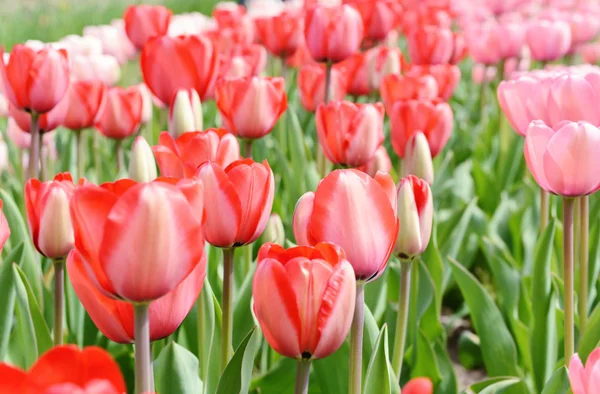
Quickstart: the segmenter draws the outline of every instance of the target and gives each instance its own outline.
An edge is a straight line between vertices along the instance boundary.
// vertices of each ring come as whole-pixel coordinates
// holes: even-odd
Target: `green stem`
[[[222,303],[222,329],[221,352],[221,372],[224,371],[232,355],[232,340],[233,318],[233,297],[234,271],[233,267],[234,261],[235,248],[229,248],[227,249],[223,249],[223,280]]]
[[[410,294],[410,282],[412,262],[401,262],[400,279],[400,290],[398,304],[398,308],[396,328],[392,364],[393,370],[397,377],[399,377],[401,372],[403,361],[404,352],[406,337],[406,332],[408,317]]]
[[[32,112],[31,115],[31,123],[30,127],[31,139],[31,143],[28,168],[28,178],[39,178],[40,151],[40,143],[39,120],[39,115]]]
[[[97,130],[93,130],[93,135],[94,157],[94,167],[96,175],[96,182],[101,183],[102,179],[100,159],[100,134]]]
[[[325,82],[325,88],[324,103],[327,104],[331,101],[331,91],[332,93],[331,84],[331,80],[332,64],[329,62],[326,63]]]
[[[543,189],[540,188],[540,235],[544,231],[547,226],[548,222],[549,212],[549,193]]]
[[[297,365],[296,381],[295,390],[295,394],[307,394],[309,385],[310,368],[311,362],[308,360],[300,359],[302,360],[298,360]]]
[[[574,353],[574,305],[573,258],[573,227],[574,205],[574,199],[565,197],[563,200],[563,209],[564,245],[563,249],[564,283],[564,343],[565,363],[569,363],[571,357]]]
[[[54,337],[54,346],[63,344],[63,325],[64,303],[64,265],[65,263],[63,259],[53,261],[54,271],[54,329],[53,333]]]
[[[149,303],[143,304],[134,304],[134,329],[135,351],[135,393],[140,394],[150,392],[151,388],[151,383],[153,380],[151,366],[152,362],[150,350],[149,310]]]
[[[123,140],[119,139],[115,140],[115,148],[117,159],[117,176],[119,175],[124,168],[124,153],[122,148],[122,144]]]
[[[204,339],[206,328],[204,322],[204,316],[206,312],[204,309],[204,303],[203,305],[202,295],[200,295],[196,301],[197,307],[197,334],[198,348],[199,372],[201,379],[205,380],[205,373],[204,375],[206,361],[204,358]]]
[[[78,178],[83,178],[85,174],[84,173],[84,164],[85,156],[84,158],[85,146],[85,142],[83,138],[83,132],[84,131],[80,130],[75,132],[76,141],[77,149],[77,174]]]
[[[350,338],[350,361],[349,384],[349,394],[361,394],[362,386],[362,349],[363,341],[364,319],[364,286],[366,285],[362,282],[357,282],[356,289],[356,301],[353,319],[351,327]]]
[[[580,333],[584,333],[587,325],[588,311],[587,305],[588,303],[588,272],[589,254],[588,250],[589,230],[589,196],[582,196],[580,199],[580,221],[579,260],[579,292],[578,296],[579,306],[579,329]]]
[[[253,157],[252,152],[253,140],[251,139],[245,139],[244,141],[243,139],[244,151],[244,157],[247,158],[252,159]]]
[[[480,87],[480,121],[482,122],[485,116],[485,110],[487,102],[487,90],[488,86],[484,73],[484,79],[481,84]]]

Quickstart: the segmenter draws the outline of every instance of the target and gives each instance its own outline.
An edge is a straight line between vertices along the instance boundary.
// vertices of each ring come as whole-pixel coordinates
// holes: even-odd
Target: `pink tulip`
[[[347,81],[347,93],[356,96],[365,96],[370,94],[371,90],[369,84],[366,53],[360,52],[361,53],[356,53],[345,60],[335,65],[335,67],[346,75]]]
[[[279,353],[285,356],[297,359],[320,359],[328,356],[337,350],[345,340],[350,328],[355,304],[356,282],[352,268],[340,247],[330,243],[319,243],[314,247],[300,246],[288,249],[272,243],[267,243],[262,246],[259,252],[256,272],[253,281],[254,312],[268,343]]]
[[[218,72],[218,77],[235,77],[258,76],[262,74],[266,66],[268,57],[266,49],[262,46],[257,44],[252,45],[244,48],[236,48],[231,56],[221,56]],[[208,96],[214,95],[213,91]]]
[[[538,89],[542,89],[541,83],[537,80],[528,76],[524,76],[514,80],[503,81],[499,84],[497,93],[500,106],[505,115],[516,132],[524,137],[530,124],[534,120],[539,120],[548,121],[547,111],[545,110],[546,104],[544,99],[547,95],[540,95]],[[537,106],[538,110],[535,110]]]
[[[525,40],[525,31],[522,24],[512,23],[501,24],[496,22],[489,22],[482,25],[470,27],[466,33],[467,44],[471,57],[478,63],[489,65],[493,65],[503,60],[513,57],[519,57]]]
[[[99,54],[101,55],[85,56],[75,56],[72,60],[72,76],[74,80],[83,81],[100,81],[109,86],[115,85],[119,80],[121,76],[121,71],[120,66],[115,56]]]
[[[424,26],[414,28],[408,36],[408,49],[410,60],[413,64],[443,64],[447,63],[451,60],[453,53],[453,35],[451,30],[446,28],[440,28],[433,26]]]
[[[10,117],[9,116],[7,124],[7,135],[9,140],[21,149],[29,149],[31,144],[31,134],[28,132],[22,130],[17,123],[14,118]],[[54,145],[54,138],[55,132],[48,132],[43,134],[42,141],[43,146],[42,149],[49,147],[51,151],[55,151],[56,149]]]
[[[431,236],[433,212],[433,199],[429,184],[424,180],[413,175],[410,175],[401,179],[398,185],[398,203],[397,208],[400,228],[397,239],[394,252],[402,260],[411,260],[415,257],[423,253],[427,247]]]
[[[287,107],[287,98],[284,79],[279,77],[270,78],[266,77],[228,77],[219,79],[215,87],[216,102],[225,126],[232,133],[242,138],[255,139],[263,137],[271,131]]]
[[[600,23],[597,16],[587,13],[573,12],[575,13],[566,13],[567,19],[571,28],[572,48],[574,48],[578,45],[586,42],[594,38],[598,33],[600,29]]]
[[[135,6],[129,6],[126,10],[123,16],[125,23],[125,29],[128,36],[132,42],[140,51],[150,39],[166,35],[172,15],[172,11],[163,6],[145,5],[137,5]]]
[[[383,40],[399,21],[402,9],[401,2],[394,0],[345,0],[344,2],[353,6],[359,11],[364,22],[364,28],[365,38],[377,42]]]
[[[440,64],[438,65],[411,65],[406,74],[408,76],[419,76],[430,75],[436,80],[438,88],[438,97],[445,101],[449,100],[460,81],[461,77],[461,73],[459,67],[455,65],[445,64]]]
[[[311,55],[316,61],[321,62],[329,61],[334,62],[339,62],[349,57],[358,50],[362,41],[364,29],[363,22],[359,13],[353,8],[347,5],[339,6],[317,6],[308,10],[305,17],[305,40],[309,51]]]
[[[404,59],[402,53],[399,48],[391,48],[382,45],[371,49],[365,53],[369,89],[373,91],[379,90],[383,78],[389,75],[401,73],[403,67]]]
[[[566,197],[576,197],[591,194],[600,188],[600,174],[597,170],[600,165],[600,130],[592,124],[585,122],[564,122],[552,128],[540,121],[535,121],[530,125],[525,138],[525,158],[530,171],[541,188],[549,192]]]
[[[320,104],[324,103],[325,99],[325,65],[319,64],[308,64],[301,67],[298,73],[297,79],[298,93],[302,104],[305,110],[310,112],[314,112]],[[332,68],[331,73],[330,98],[333,100],[343,100],[346,94],[347,80],[345,69],[336,66]],[[338,64],[340,66],[343,62]]]
[[[387,112],[390,113],[395,102],[403,100],[419,99],[430,100],[438,97],[438,86],[435,78],[430,75],[414,75],[408,74],[404,76],[397,74],[391,74],[384,78],[380,88],[381,97],[386,107]]]
[[[571,358],[569,365],[568,372],[571,387],[573,394],[595,394],[600,386],[600,348],[596,348],[589,356],[584,367],[582,362],[578,354],[574,354]]]
[[[600,123],[600,74],[576,75],[571,75],[567,74],[555,79],[550,87],[548,98],[548,113],[550,124],[554,127],[563,121],[585,121],[597,125]]]
[[[595,42],[593,43],[585,44],[579,47],[578,51],[581,56],[583,61],[590,64],[595,64],[600,62],[600,42]]]
[[[319,141],[327,158],[334,164],[341,164],[353,167],[364,165],[374,157],[376,151],[384,141],[383,125],[384,119],[384,107],[381,103],[371,104],[356,104],[344,101],[332,101],[326,105],[321,103],[316,114],[316,125]]]
[[[544,62],[557,60],[564,56],[569,50],[571,46],[571,31],[568,23],[561,21],[538,20],[531,22],[526,32],[526,40],[534,60]]]
[[[56,106],[50,111],[39,116],[38,121],[38,125],[40,133],[46,133],[52,131],[63,123],[67,110],[67,106],[62,104]],[[31,133],[31,114],[25,111],[19,110],[11,103],[9,106],[9,114],[16,122],[19,128],[27,133]]]
[[[296,240],[299,245],[315,245],[321,242],[333,242],[339,245],[345,250],[348,260],[354,269],[357,280],[371,281],[377,278],[383,271],[392,252],[398,231],[398,222],[396,218],[396,188],[390,175],[380,172],[373,178],[362,172],[352,169],[333,171],[320,182],[315,193],[309,192],[303,195],[298,202],[294,211],[293,228]]]
[[[364,165],[357,168],[359,170],[366,173],[371,177],[375,177],[379,171],[389,173],[392,168],[392,164],[389,156],[385,147],[382,144],[377,150],[374,157],[368,162]]]
[[[109,138],[118,139],[123,139],[132,136],[138,129],[141,123],[142,112],[143,108],[143,99],[140,91],[138,87],[133,86],[127,89],[119,87],[114,87],[109,89],[106,94],[104,109],[99,115],[96,127],[101,134]]]
[[[83,31],[84,36],[90,36],[98,38],[102,44],[102,53],[113,56],[118,60],[119,64],[123,65],[136,54],[136,49],[127,36],[123,27],[122,24],[116,23],[113,25],[86,26]]]
[[[496,79],[497,71],[496,67],[490,66],[483,64],[475,64],[472,69],[471,75],[473,83],[477,85],[480,85],[484,83],[488,83]]]

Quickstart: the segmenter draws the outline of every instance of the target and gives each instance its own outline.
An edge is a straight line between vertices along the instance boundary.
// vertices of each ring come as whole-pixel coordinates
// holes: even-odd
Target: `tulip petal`
[[[153,152],[158,166],[160,170],[161,175],[164,176],[180,178],[184,178],[185,171],[184,170],[184,166],[181,160],[173,151],[166,147],[161,145],[157,145],[152,147]]]
[[[574,354],[571,358],[569,365],[568,372],[571,388],[574,394],[587,394],[586,386],[584,382],[584,367],[578,354]]]
[[[554,133],[552,129],[540,121],[533,121],[529,127],[526,135],[524,152],[526,161],[529,169],[534,178],[541,188],[547,191],[551,191],[546,177],[546,173],[544,167],[544,154],[547,148],[548,144]]]
[[[313,240],[309,233],[309,222],[313,212],[315,195],[313,192],[307,192],[299,199],[295,207],[292,225],[295,238],[298,245],[304,245],[308,246],[314,244]]]
[[[27,379],[27,373],[17,368],[4,363],[0,363],[0,375],[3,379],[0,379],[0,393],[23,393],[23,387]],[[0,56],[0,61],[2,60]]]

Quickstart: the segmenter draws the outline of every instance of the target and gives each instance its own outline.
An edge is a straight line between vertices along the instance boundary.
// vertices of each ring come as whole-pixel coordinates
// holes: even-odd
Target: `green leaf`
[[[267,373],[253,381],[249,392],[259,391],[262,394],[293,394],[294,392],[296,372],[296,360],[286,357],[282,357]]]
[[[24,273],[17,265],[13,263],[13,275],[15,283],[16,295],[17,302],[16,313],[19,331],[19,338],[22,345],[25,363],[25,368],[29,368],[41,354],[52,347],[52,340],[51,336],[36,299]]]
[[[481,382],[476,383],[470,386],[469,389],[472,392],[479,394],[495,394],[503,391],[502,390],[521,382],[520,378],[512,377],[494,377]]]
[[[465,299],[476,331],[481,341],[483,357],[487,372],[491,377],[504,376],[519,376],[517,365],[517,353],[515,343],[504,321],[500,312],[490,296],[477,280],[463,267],[458,262],[450,260],[453,275]],[[517,392],[523,392],[524,388]]]
[[[0,302],[0,360],[5,360],[5,356],[7,352],[10,336],[13,326],[15,307],[15,296],[16,298],[13,270],[12,265],[16,262],[20,261],[23,253],[23,243],[21,242],[0,264],[0,287],[2,294],[2,302]]]
[[[569,390],[570,385],[567,368],[565,366],[561,366],[554,372],[543,388],[542,394],[567,394]]]
[[[597,304],[588,319],[588,322],[586,330],[582,337],[580,338],[578,348],[578,354],[584,363],[589,355],[598,345],[600,341],[600,304]]]
[[[556,317],[555,298],[552,291],[551,274],[552,252],[556,226],[552,219],[543,233],[538,242],[535,255],[533,271],[532,296],[533,323],[531,329],[530,341],[534,384],[537,392],[541,392],[542,388],[552,373],[556,364],[558,350],[557,346]]]
[[[376,321],[373,315],[366,304],[364,307],[364,322],[363,345],[362,365],[363,371],[363,376],[365,375],[370,361],[373,353],[376,349],[376,345],[380,332]]]
[[[199,363],[197,357],[183,347],[174,342],[170,342],[160,353],[154,364],[155,384],[157,392],[161,393],[196,394],[203,392],[202,382],[198,375]]]
[[[390,366],[388,344],[387,325],[384,324],[377,339],[371,359],[369,363],[364,382],[364,393],[375,393],[382,394],[399,392],[399,388],[397,380]]]
[[[234,322],[232,343],[234,348],[238,346],[251,329],[255,326],[254,320],[251,309],[252,289],[252,284],[254,271],[256,268],[256,264],[250,264],[250,270],[247,274],[234,302]]]
[[[325,359],[314,360],[312,369],[316,382],[320,388],[322,393],[333,394],[348,394],[348,383],[350,356],[350,351],[348,341],[345,341],[337,351]]]
[[[470,223],[476,207],[477,199],[473,199],[465,208],[460,215],[457,222],[447,224],[450,232],[447,237],[443,238],[440,235],[440,242],[442,242],[441,252],[443,256],[450,258],[456,258],[460,249],[464,244],[464,240]],[[450,272],[448,269],[444,274],[443,288],[446,288],[450,279]]]
[[[255,356],[260,345],[260,332],[254,327],[241,343],[222,375],[217,388],[217,394],[247,394],[250,386]]]
[[[436,355],[437,363],[440,373],[441,379],[436,388],[436,394],[456,394],[458,391],[458,385],[456,376],[453,365],[448,353],[446,344],[440,339],[434,343],[434,350]]]
[[[416,362],[411,371],[411,377],[415,377],[424,376],[429,377],[434,384],[438,382],[441,378],[437,363],[436,362],[436,357],[432,345],[422,331],[420,330],[416,339]]]

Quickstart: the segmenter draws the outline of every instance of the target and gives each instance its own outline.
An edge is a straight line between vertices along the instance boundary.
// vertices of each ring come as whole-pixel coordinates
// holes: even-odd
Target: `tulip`
[[[246,12],[245,7],[234,2],[220,2],[215,7],[212,15],[218,26],[218,31],[234,31],[236,35],[237,35],[243,39],[245,44],[249,44],[255,41],[255,27],[253,21]]]
[[[316,114],[316,126],[320,144],[327,158],[333,163],[354,167],[363,165],[373,158],[377,149],[381,146],[384,140],[383,126],[384,116],[384,108],[381,103],[371,104],[358,104],[342,101],[333,101],[326,105],[321,103]]]
[[[442,100],[446,101],[449,100],[461,79],[461,74],[460,69],[455,65],[441,64],[439,65],[432,65],[428,66],[418,65],[412,65],[406,73],[406,76],[417,76],[430,75],[436,80],[438,88],[438,97]]]
[[[120,140],[131,136],[138,130],[141,120],[143,105],[143,101],[142,96],[138,88],[134,87],[126,89],[119,87],[109,88],[106,94],[106,104],[98,119],[96,126],[99,132],[106,137]]]
[[[0,202],[0,253],[6,242],[10,236],[11,232],[6,218],[4,214],[1,209],[2,209],[3,203],[1,199]]]
[[[418,131],[422,132],[428,140],[432,158],[436,157],[444,147],[450,136],[453,124],[453,115],[451,107],[447,103],[434,100],[410,100],[397,102],[393,107],[389,114],[391,125],[391,131],[392,145],[395,151],[401,158],[404,157],[406,150],[406,145],[411,136]]]
[[[541,119],[535,116],[545,115],[546,111],[536,111],[532,112],[532,97],[538,96],[535,90],[540,89],[538,80],[528,76],[524,76],[514,80],[503,81],[499,84],[497,94],[500,107],[514,129],[520,135],[524,137],[531,121]],[[541,120],[548,121],[547,117],[545,116]],[[545,107],[545,103],[541,104]]]
[[[419,26],[431,26],[443,28],[452,28],[452,19],[447,10],[439,9],[431,7],[426,4],[414,4],[411,6],[405,3],[405,9],[401,18],[401,23],[402,31],[406,34],[410,33],[411,30]]]
[[[326,81],[326,66],[317,64],[310,64],[302,66],[299,70],[297,79],[298,91],[301,102],[306,111],[314,112],[320,104],[325,103]],[[330,95],[331,100],[343,100],[346,94],[347,80],[346,75],[343,69],[334,66],[331,70]]]
[[[362,18],[364,25],[364,34],[365,38],[377,42],[385,39],[388,34],[396,25],[399,19],[402,8],[399,2],[392,0],[346,0],[345,3],[349,4],[358,10]]]
[[[415,27],[408,36],[408,50],[411,62],[418,65],[423,64],[443,64],[447,63],[452,59],[453,51],[453,36],[451,30],[444,28],[440,28],[432,26]]]
[[[428,378],[422,377],[416,377],[418,378],[413,378],[406,383],[402,389],[402,393],[407,394],[433,394],[434,391],[432,382]]]
[[[102,44],[102,53],[113,56],[118,60],[119,64],[124,64],[135,55],[136,49],[127,36],[123,25],[113,25],[87,26],[83,28],[83,36],[90,36],[98,38]]]
[[[109,86],[113,86],[118,82],[121,77],[121,72],[120,65],[115,57],[111,55],[107,55],[99,54],[100,55],[86,56],[75,56],[72,60],[72,76],[74,80],[81,81],[100,81]]]
[[[371,49],[366,54],[366,66],[368,78],[368,83],[370,90],[378,91],[380,87],[383,78],[389,75],[396,74],[400,74],[404,60],[400,49],[396,48],[391,48],[384,46],[380,46]]]
[[[31,140],[31,134],[27,132],[22,130],[17,123],[14,118],[8,118],[7,127],[7,135],[10,141],[15,144],[18,148],[23,150],[30,149],[32,141]],[[56,148],[54,142],[54,132],[49,132],[42,135],[42,152],[45,150],[50,150],[53,154],[50,156],[56,157]],[[27,163],[24,164],[26,167]]]
[[[98,290],[85,270],[85,263],[79,251],[75,250],[69,254],[67,261],[67,268],[70,280],[77,295],[93,322],[103,334],[111,340],[118,343],[131,343],[135,341],[134,330],[134,313],[133,306],[129,303],[108,297]],[[149,307],[150,341],[157,341],[170,335],[178,328],[193,306],[201,290],[206,273],[206,258],[203,254],[201,261],[175,289],[158,299],[151,302]]]
[[[382,144],[377,150],[374,157],[368,162],[364,165],[357,168],[359,170],[366,173],[371,177],[375,177],[378,171],[390,173],[392,166],[391,161],[387,152],[384,146]]]
[[[306,393],[308,389],[308,380],[311,361],[329,356],[337,350],[345,340],[351,325],[353,312],[355,308],[356,284],[354,273],[341,248],[331,243],[319,243],[313,247],[302,246],[286,249],[276,244],[268,243],[262,246],[259,252],[257,266],[253,281],[254,312],[268,343],[280,354],[298,360],[298,370],[296,386],[296,392]]]
[[[214,83],[217,74],[218,64],[218,54],[213,44],[208,38],[201,36],[188,36],[172,37],[164,36],[150,41],[144,48],[141,55],[140,63],[144,81],[154,95],[165,104],[170,105],[179,90],[195,89],[203,101]]]
[[[434,172],[432,159],[429,145],[425,136],[422,132],[418,131],[416,133],[412,134],[407,143],[402,168],[403,172],[403,176],[414,175],[426,181],[430,185],[432,185],[434,181]]]
[[[256,32],[260,40],[269,52],[275,56],[284,58],[293,54],[303,43],[303,23],[302,14],[298,12],[284,11],[275,15],[262,17],[255,19]]]
[[[348,82],[347,93],[356,96],[367,96],[372,92],[369,83],[369,78],[367,66],[367,58],[366,53],[362,52],[360,53],[356,53],[345,60],[335,65],[331,70],[335,70],[336,68],[346,74]]]
[[[471,26],[466,33],[467,45],[470,54],[475,62],[493,66],[503,60],[513,57],[519,57],[525,38],[525,31],[523,25],[519,23],[502,23],[493,22],[482,25]]]
[[[180,90],[177,94],[169,112],[169,133],[176,137],[186,132],[201,130],[203,125],[202,112],[202,108],[199,96],[193,88],[188,91],[184,90]]]
[[[600,29],[600,24],[597,20],[597,15],[593,15],[588,13],[576,12],[573,13],[565,14],[571,30],[572,48],[576,47],[578,45],[591,40],[596,36]]]
[[[261,243],[265,243],[270,242],[278,244],[283,244],[285,241],[285,231],[283,223],[280,216],[276,213],[272,213],[269,217],[267,224],[263,233],[261,237]]]
[[[364,27],[360,14],[353,8],[347,5],[331,6],[320,6],[320,5],[307,10],[305,18],[305,40],[309,51],[314,60],[321,62],[330,62],[337,63],[349,57],[359,49],[363,36]]]
[[[102,54],[102,43],[99,38],[91,36],[80,36],[73,33],[62,38],[56,44],[66,49],[70,58],[81,55],[82,56],[90,56]]]
[[[152,150],[143,136],[137,136],[133,144],[130,157],[129,170],[129,177],[136,182],[150,182],[157,178],[156,162],[155,161]]]
[[[81,349],[74,345],[63,345],[52,348],[42,355],[33,365],[28,372],[22,370],[5,363],[0,363],[0,374],[3,378],[0,384],[0,392],[5,393],[35,394],[42,393],[50,394],[69,393],[91,393],[118,394],[126,392],[126,385],[118,364],[114,361],[106,350],[98,347],[92,346]]]
[[[172,15],[172,11],[163,6],[157,5],[138,5],[134,6],[129,6],[126,10],[123,16],[125,23],[125,30],[128,37],[138,50],[141,50],[147,42],[154,38],[166,35]]]
[[[156,100],[157,106],[161,108],[164,107],[164,104],[158,101],[152,94],[148,88],[144,83],[132,86],[139,90],[142,96],[142,110],[141,123],[146,124],[152,119],[153,111],[153,104],[154,106],[153,100]]]
[[[595,43],[583,44],[578,48],[578,52],[581,56],[582,60],[586,63],[591,64],[596,64],[600,62],[600,43],[596,42]],[[1,110],[0,115],[1,117]]]
[[[221,77],[234,77],[257,76],[261,75],[266,66],[267,60],[267,53],[265,48],[259,45],[252,45],[244,48],[236,48],[234,52],[231,56],[221,56],[218,75]],[[212,97],[215,92],[210,92],[206,97]]]
[[[454,32],[453,35],[454,40],[453,47],[453,54],[450,63],[454,65],[458,64],[467,57],[468,53],[468,49],[465,36],[463,33]]]
[[[271,131],[287,107],[287,96],[285,90],[285,82],[283,78],[253,77],[245,77],[235,78],[220,78],[215,88],[217,106],[221,115],[225,128],[238,137],[249,139],[255,139],[263,137]]]
[[[240,158],[240,150],[238,141],[232,134],[223,129],[209,129],[203,132],[188,132],[183,134],[175,140],[169,133],[161,133],[158,144],[152,148],[162,176],[181,178],[192,178],[200,165],[207,161],[213,162],[224,168]]]
[[[305,42],[304,38],[300,47],[291,55],[287,57],[286,62],[287,66],[295,68],[299,68],[304,65],[311,64],[318,64],[312,57],[309,52]]]
[[[563,57],[569,50],[571,46],[571,31],[568,23],[559,20],[555,21],[543,20],[538,20],[530,23],[526,31],[526,41],[531,53],[532,58],[537,61],[544,62],[557,60]]]
[[[420,76],[407,74],[405,77],[399,74],[392,74],[383,78],[380,89],[381,96],[386,108],[387,112],[390,113],[394,105],[397,101],[416,100],[431,100],[438,97],[438,86],[435,78],[430,75],[424,75]]]
[[[586,121],[596,125],[600,125],[600,109],[598,103],[600,99],[600,75],[596,74],[583,75],[569,75],[567,74],[555,79],[550,86],[547,105],[549,119],[552,126],[556,126],[563,121]]]
[[[578,354],[575,354],[571,357],[568,370],[570,384],[573,394],[594,394],[600,386],[600,348],[596,348],[588,357],[585,366],[585,368]]]
[[[66,50],[56,50],[50,47],[45,47],[37,51],[23,45],[16,44],[13,48],[8,61],[0,61],[0,76],[3,80],[4,93],[8,100],[18,109],[40,114],[48,112],[58,104],[66,93],[69,83],[69,67]],[[3,60],[3,51],[0,49],[0,60]]]
[[[37,126],[39,134],[44,135],[50,132],[59,126],[64,122],[67,106],[60,104],[62,105],[58,105],[49,112],[38,116],[37,121]],[[19,129],[31,135],[33,141],[33,128],[31,122],[31,114],[25,111],[19,110],[11,103],[9,105],[9,115],[13,118]],[[40,136],[38,134],[37,139],[39,140]]]

